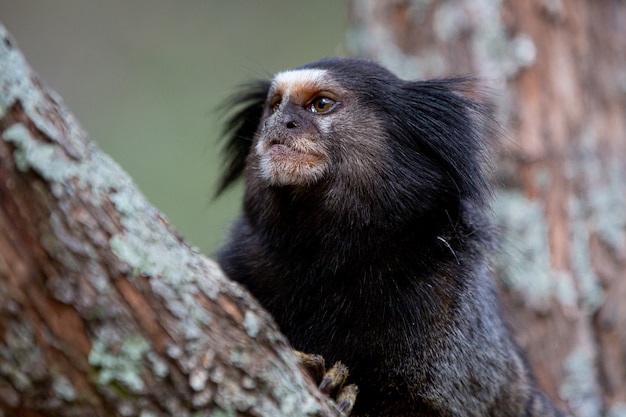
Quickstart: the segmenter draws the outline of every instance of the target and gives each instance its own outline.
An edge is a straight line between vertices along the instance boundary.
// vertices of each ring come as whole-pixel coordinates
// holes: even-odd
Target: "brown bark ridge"
[[[424,78],[473,73],[484,80],[493,93],[493,100],[507,133],[499,142],[496,176],[497,190],[494,207],[503,245],[495,260],[498,283],[502,291],[504,308],[541,386],[560,404],[579,416],[626,416],[626,70],[626,2],[615,0],[592,1],[532,0],[395,1],[353,0],[348,3],[352,27],[347,42],[354,53],[375,58],[407,78]]]
[[[173,231],[161,214],[150,206],[121,168],[90,141],[58,97],[35,76],[4,27],[0,27],[0,416],[251,416],[334,416],[339,415],[298,368],[296,358],[268,314],[237,285],[225,279],[215,262],[202,256]]]

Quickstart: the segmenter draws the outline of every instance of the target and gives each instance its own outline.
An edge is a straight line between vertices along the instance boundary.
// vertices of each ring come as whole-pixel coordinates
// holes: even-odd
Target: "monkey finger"
[[[358,392],[358,388],[355,384],[351,384],[342,388],[338,395],[336,399],[336,403],[339,409],[344,415],[349,416],[356,401],[357,396]]]
[[[308,354],[294,349],[294,352],[298,358],[300,364],[306,369],[309,374],[314,380],[317,384],[320,380],[321,381],[326,372],[325,363],[325,359],[321,355],[313,354]]]
[[[331,393],[341,389],[345,382],[347,378],[349,373],[348,368],[344,364],[340,362],[336,362],[331,369],[326,372],[319,386],[320,391],[326,395],[330,395]]]

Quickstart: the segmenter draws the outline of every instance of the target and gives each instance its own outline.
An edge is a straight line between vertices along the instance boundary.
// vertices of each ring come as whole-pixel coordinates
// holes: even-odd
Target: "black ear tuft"
[[[485,204],[490,196],[491,191],[485,170],[488,165],[488,146],[486,142],[497,128],[491,109],[479,100],[472,98],[483,95],[474,78],[453,78],[436,80],[408,82],[404,84],[405,97],[412,105],[400,107],[401,121],[399,130],[410,128],[413,132],[405,132],[405,137],[417,133],[423,139],[419,142],[430,150],[431,156],[439,160],[447,175],[453,182],[460,197],[481,205]]]
[[[226,105],[226,112],[235,111],[226,119],[222,135],[226,141],[222,150],[224,156],[223,171],[215,195],[217,197],[236,181],[243,173],[246,158],[249,152],[263,112],[263,105],[266,99],[270,86],[270,81],[264,80],[256,80],[241,86],[238,91],[229,98]]]

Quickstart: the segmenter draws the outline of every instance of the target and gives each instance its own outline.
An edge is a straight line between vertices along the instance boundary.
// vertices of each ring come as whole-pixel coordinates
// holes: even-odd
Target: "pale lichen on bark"
[[[63,354],[75,365],[72,375],[59,372],[66,364],[49,364],[38,345],[41,328],[51,324],[48,317],[40,317],[36,328],[22,316],[26,301],[17,302],[0,281],[0,298],[4,329],[0,339],[0,414],[5,407],[35,407],[32,388],[43,381],[53,387],[44,400],[37,400],[36,406],[63,415],[79,415],[86,410],[95,415],[180,416],[220,415],[305,416],[339,415],[297,368],[295,356],[269,315],[236,284],[225,279],[217,264],[190,247],[168,224],[164,217],[148,203],[122,169],[91,142],[56,94],[45,87],[32,72],[5,29],[0,24],[0,97],[1,147],[12,152],[12,160],[19,173],[31,179],[26,185],[37,192],[36,207],[41,216],[32,231],[53,266],[31,265],[41,278],[36,284],[48,308],[60,309],[72,321],[78,342]],[[56,348],[74,337],[52,328],[47,339]],[[0,277],[10,276],[14,271],[0,270]],[[24,364],[37,364],[37,371]]]
[[[496,269],[498,278],[503,285],[510,288],[524,297],[526,303],[537,312],[545,311],[551,304],[555,298],[565,305],[575,306],[577,302],[576,290],[573,280],[562,276],[560,280],[555,278],[558,272],[553,270],[550,263],[550,252],[547,228],[543,214],[545,209],[541,201],[532,201],[519,192],[499,190],[494,203],[495,222],[500,233],[500,247],[494,258],[494,265]]]

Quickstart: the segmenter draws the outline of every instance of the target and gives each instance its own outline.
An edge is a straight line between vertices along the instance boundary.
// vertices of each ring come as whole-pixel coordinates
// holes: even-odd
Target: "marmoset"
[[[226,125],[226,165],[218,193],[243,176],[245,184],[243,209],[216,258],[228,277],[244,284],[273,316],[296,350],[322,355],[330,363],[341,360],[349,369],[348,382],[358,384],[359,392],[352,416],[557,416],[562,415],[536,385],[501,316],[494,287],[490,279],[488,259],[494,245],[488,217],[490,188],[486,173],[486,132],[491,118],[488,109],[471,97],[473,83],[465,78],[406,82],[374,62],[353,58],[327,58],[245,85],[229,104],[232,111]]]

